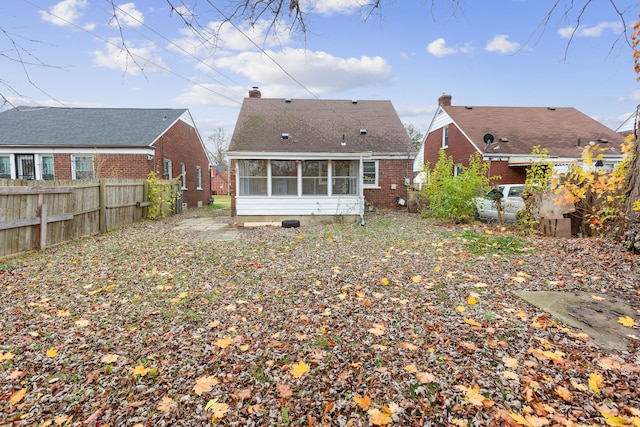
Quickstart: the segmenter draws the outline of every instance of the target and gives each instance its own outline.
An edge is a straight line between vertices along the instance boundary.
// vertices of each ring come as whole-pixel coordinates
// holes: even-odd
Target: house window
[[[53,156],[41,156],[42,168],[42,180],[54,180],[54,160]]]
[[[328,193],[327,181],[328,177],[328,161],[314,161],[304,161],[302,168],[302,180],[303,182],[302,195],[327,195]]]
[[[297,165],[295,161],[291,160],[273,160],[271,163],[272,187],[272,195],[284,195],[295,196],[298,194],[297,187]]]
[[[167,180],[171,180],[172,178],[172,161],[169,159],[164,159],[163,164],[163,179]]]
[[[334,161],[331,163],[332,167],[332,194],[339,195],[358,195],[359,167],[359,161],[340,161]]]
[[[10,157],[8,156],[0,156],[0,178],[5,179],[11,179],[11,164]]]
[[[186,167],[184,163],[181,163],[180,168],[180,173],[181,187],[184,191],[185,190],[187,189],[186,180]]]
[[[238,192],[239,196],[267,196],[267,160],[238,160]]]
[[[17,173],[17,179],[35,180],[35,162],[33,154],[21,154],[15,156]]]
[[[378,161],[363,161],[363,185],[365,188],[372,187],[378,188]]]
[[[72,156],[72,179],[90,179],[94,177],[94,167],[93,156]]]
[[[463,171],[463,166],[460,164],[458,164],[454,166],[454,176],[458,176],[462,175]]]
[[[448,147],[449,139],[449,126],[447,125],[443,127],[442,136],[442,148],[446,148]]]
[[[202,190],[202,168],[199,166],[197,166],[196,169],[196,186],[198,190]]]

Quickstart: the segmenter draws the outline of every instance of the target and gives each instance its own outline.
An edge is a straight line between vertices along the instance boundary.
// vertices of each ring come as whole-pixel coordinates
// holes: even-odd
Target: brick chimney
[[[251,90],[249,90],[249,98],[261,98],[261,93],[258,87],[257,86],[253,86]]]
[[[441,106],[451,106],[451,104],[452,96],[448,94],[444,93],[438,98],[438,105]]]

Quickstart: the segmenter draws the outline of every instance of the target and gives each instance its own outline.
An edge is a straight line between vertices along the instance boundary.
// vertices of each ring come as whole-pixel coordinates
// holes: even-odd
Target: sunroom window
[[[238,174],[239,196],[267,196],[267,191],[268,165],[267,160],[238,160]]]
[[[358,195],[358,190],[359,162],[355,161],[332,161],[332,194],[337,195]]]
[[[328,193],[327,181],[328,177],[328,161],[321,161],[312,160],[303,162],[302,171],[303,188],[302,195],[327,195]]]
[[[288,195],[297,196],[297,165],[295,161],[291,160],[273,160],[271,163],[272,185],[272,195]]]

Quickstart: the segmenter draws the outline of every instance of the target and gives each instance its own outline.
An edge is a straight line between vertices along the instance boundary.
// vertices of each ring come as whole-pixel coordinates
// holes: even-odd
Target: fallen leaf
[[[294,378],[298,378],[302,377],[305,373],[309,372],[310,368],[304,361],[300,361],[299,363],[292,365],[291,373]]]
[[[386,329],[383,325],[378,324],[374,324],[372,325],[374,326],[367,331],[373,334],[373,335],[380,336],[384,334]]]
[[[151,371],[151,368],[146,368],[142,365],[138,365],[136,366],[135,366],[132,372],[134,376],[144,376]]]
[[[516,373],[511,371],[503,371],[503,377],[513,380],[519,380],[520,376]]]
[[[634,319],[628,316],[624,317],[619,317],[618,322],[619,323],[624,326],[627,327],[631,328],[633,327],[635,323]]]
[[[293,394],[290,386],[286,384],[279,384],[276,388],[277,391],[281,399],[286,399],[290,398]]]
[[[475,305],[479,302],[478,301],[475,297],[472,296],[467,299],[467,303],[470,305]]]
[[[466,323],[473,326],[480,326],[482,325],[478,322],[472,319],[466,318],[468,317],[464,317],[463,319],[465,323]]]
[[[519,365],[519,363],[518,359],[507,357],[503,357],[503,359],[502,359],[506,367],[507,367],[511,369],[517,369]]]
[[[229,408],[228,404],[217,402],[217,399],[211,401],[205,406],[205,410],[211,410],[213,414],[213,420],[216,421],[222,418],[227,412]]]
[[[404,367],[404,369],[405,371],[413,373],[417,372],[417,369],[415,365],[413,364],[411,364]]]
[[[7,353],[0,352],[0,362],[3,361],[7,361],[13,359],[15,356],[16,355],[10,352],[5,352]]]
[[[597,394],[600,394],[600,385],[601,387],[603,381],[603,377],[599,374],[595,373],[591,373],[589,377],[589,388],[594,392]]]
[[[366,395],[362,396],[356,395],[352,397],[354,398],[353,399],[358,405],[362,410],[367,411],[371,403],[371,398]]]
[[[101,362],[106,363],[112,363],[116,361],[117,361],[120,356],[116,354],[109,354],[102,356],[102,358],[100,360]]]
[[[162,412],[167,413],[171,411],[171,408],[174,402],[172,398],[166,397],[161,398],[161,402],[157,405],[156,409]]]
[[[435,381],[435,377],[432,373],[424,372],[418,372],[417,374],[416,372],[416,377],[421,383],[426,384],[430,383],[434,381]]]
[[[573,396],[571,392],[571,391],[566,388],[561,386],[557,386],[554,390],[555,390],[556,394],[564,400],[564,401],[569,402],[571,401]]]
[[[21,401],[25,396],[27,391],[26,387],[21,389],[15,392],[10,396],[9,401],[10,405],[14,405]]]
[[[231,339],[227,337],[223,337],[225,338],[218,339],[218,340],[214,342],[214,346],[215,345],[223,349],[228,348],[231,343]]]
[[[51,348],[46,351],[46,356],[50,358],[54,358],[57,356],[58,350],[55,348]]]
[[[214,376],[204,376],[196,380],[196,383],[193,389],[196,394],[199,395],[212,391],[214,385],[218,384],[218,379]]]
[[[367,411],[369,417],[369,422],[375,425],[387,425],[391,423],[392,419],[389,415],[382,412],[378,408],[373,408]]]
[[[90,323],[88,320],[84,319],[80,319],[76,321],[75,322],[76,326],[81,327],[85,327],[89,325]]]

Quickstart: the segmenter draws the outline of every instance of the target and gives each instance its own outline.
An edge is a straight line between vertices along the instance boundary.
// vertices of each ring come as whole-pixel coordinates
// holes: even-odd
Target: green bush
[[[473,218],[475,210],[474,198],[486,192],[489,188],[488,163],[482,161],[481,156],[476,153],[469,158],[469,166],[461,166],[459,174],[454,176],[454,167],[453,158],[446,155],[445,151],[441,149],[439,153],[439,158],[431,175],[429,182],[423,186],[420,196],[427,202],[427,208],[422,212],[422,216],[450,220],[457,223],[466,222]],[[429,165],[428,162],[425,166],[425,170],[428,174]]]

